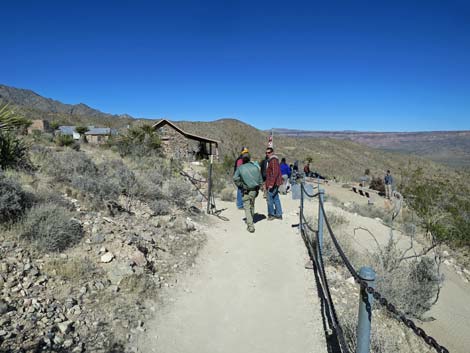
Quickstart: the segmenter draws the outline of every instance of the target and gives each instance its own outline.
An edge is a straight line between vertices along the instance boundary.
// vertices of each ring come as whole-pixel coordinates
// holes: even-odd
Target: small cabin
[[[168,120],[162,119],[152,127],[158,132],[160,137],[164,154],[171,158],[193,161],[204,159],[208,159],[210,155],[215,155],[218,159],[218,149],[219,141],[206,137],[200,136],[186,132]]]

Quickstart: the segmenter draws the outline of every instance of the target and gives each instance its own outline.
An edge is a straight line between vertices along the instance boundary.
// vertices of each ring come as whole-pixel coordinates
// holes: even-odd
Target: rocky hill
[[[14,110],[28,119],[45,119],[51,121],[56,121],[62,124],[107,126],[117,128],[123,128],[136,120],[131,116],[126,114],[118,115],[108,114],[92,108],[83,103],[75,104],[65,104],[59,101],[49,98],[44,97],[30,90],[11,87],[0,84],[0,104],[7,104]]]
[[[297,160],[302,161],[309,157],[313,158],[313,168],[325,175],[348,179],[357,179],[367,167],[374,173],[380,175],[387,169],[397,170],[410,162],[414,165],[419,165],[431,170],[446,173],[446,168],[419,157],[425,157],[436,162],[453,166],[470,166],[470,131],[452,132],[386,133],[362,132],[327,132],[274,129],[276,153],[287,158],[289,163]],[[84,104],[65,104],[49,98],[45,98],[30,90],[16,88],[0,85],[0,103],[7,103],[20,114],[30,119],[40,118],[58,122],[62,124],[106,126],[123,129],[129,125],[143,122],[151,124],[157,120],[135,119],[128,115],[113,115],[91,108]],[[256,159],[263,159],[269,133],[235,119],[222,119],[210,122],[198,122],[180,121],[176,123],[188,132],[221,140],[220,152],[221,156],[236,157],[242,145],[248,146]]]

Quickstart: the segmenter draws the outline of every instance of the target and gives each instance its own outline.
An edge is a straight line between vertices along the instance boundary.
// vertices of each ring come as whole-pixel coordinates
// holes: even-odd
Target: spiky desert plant
[[[8,104],[2,104],[0,107],[0,130],[9,130],[17,128],[23,128],[28,126],[32,123],[28,120],[18,116],[8,107]]]

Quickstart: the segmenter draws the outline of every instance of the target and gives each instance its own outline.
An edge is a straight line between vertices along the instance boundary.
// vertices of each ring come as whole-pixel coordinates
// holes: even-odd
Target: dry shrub
[[[15,181],[0,175],[0,222],[4,223],[17,221],[23,215],[27,208],[31,207],[33,199],[31,195],[24,191],[20,185]]]
[[[430,309],[437,294],[442,280],[437,271],[437,266],[434,260],[428,257],[423,256],[406,260],[402,260],[402,251],[399,250],[395,241],[391,238],[386,247],[380,251],[373,254],[372,261],[372,265],[377,274],[376,285],[377,289],[399,309],[408,315],[420,318]]]
[[[129,294],[134,294],[140,297],[147,297],[153,295],[157,286],[152,276],[145,274],[133,274],[124,277],[119,284],[120,290]]]
[[[25,218],[21,227],[21,236],[30,241],[42,251],[55,252],[62,251],[78,243],[81,239],[83,235],[82,227],[79,221],[72,218],[74,215],[62,207],[51,204],[43,204],[32,208]]]
[[[74,204],[52,189],[50,188],[42,187],[37,189],[34,195],[35,199],[35,205],[43,204],[47,204],[47,203],[56,205],[71,211],[75,210]]]
[[[68,280],[75,280],[81,282],[96,278],[97,275],[100,274],[100,270],[92,260],[86,257],[84,258],[72,258],[68,259],[56,258],[52,259],[45,263],[44,268],[45,273],[52,275],[56,275]]]
[[[170,214],[171,208],[171,207],[168,201],[164,200],[155,200],[148,202],[148,204],[149,208],[153,211],[154,215],[166,215]]]
[[[375,206],[371,204],[364,205],[360,205],[354,202],[349,206],[344,208],[348,211],[352,213],[356,213],[364,217],[373,218],[373,219],[378,218],[382,220],[386,223],[390,223],[391,219],[391,213],[384,210],[384,209]]]
[[[390,330],[384,321],[389,320],[389,318],[377,317],[378,311],[373,309],[370,340],[370,351],[376,353],[386,353],[399,352],[401,351],[399,342],[396,330]],[[338,310],[339,321],[343,330],[344,336],[350,352],[355,352],[357,344],[357,323],[358,319],[357,314],[357,307],[358,303],[347,303],[350,305],[346,305]]]
[[[221,200],[225,201],[229,201],[231,202],[235,200],[235,196],[233,188],[232,188],[226,187],[228,188],[225,188],[221,191],[220,196]]]

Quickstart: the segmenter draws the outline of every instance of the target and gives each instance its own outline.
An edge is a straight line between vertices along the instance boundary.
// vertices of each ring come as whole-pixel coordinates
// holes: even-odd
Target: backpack
[[[267,158],[262,161],[261,160],[260,166],[262,178],[264,180],[266,180],[266,172],[268,164],[268,160]]]

